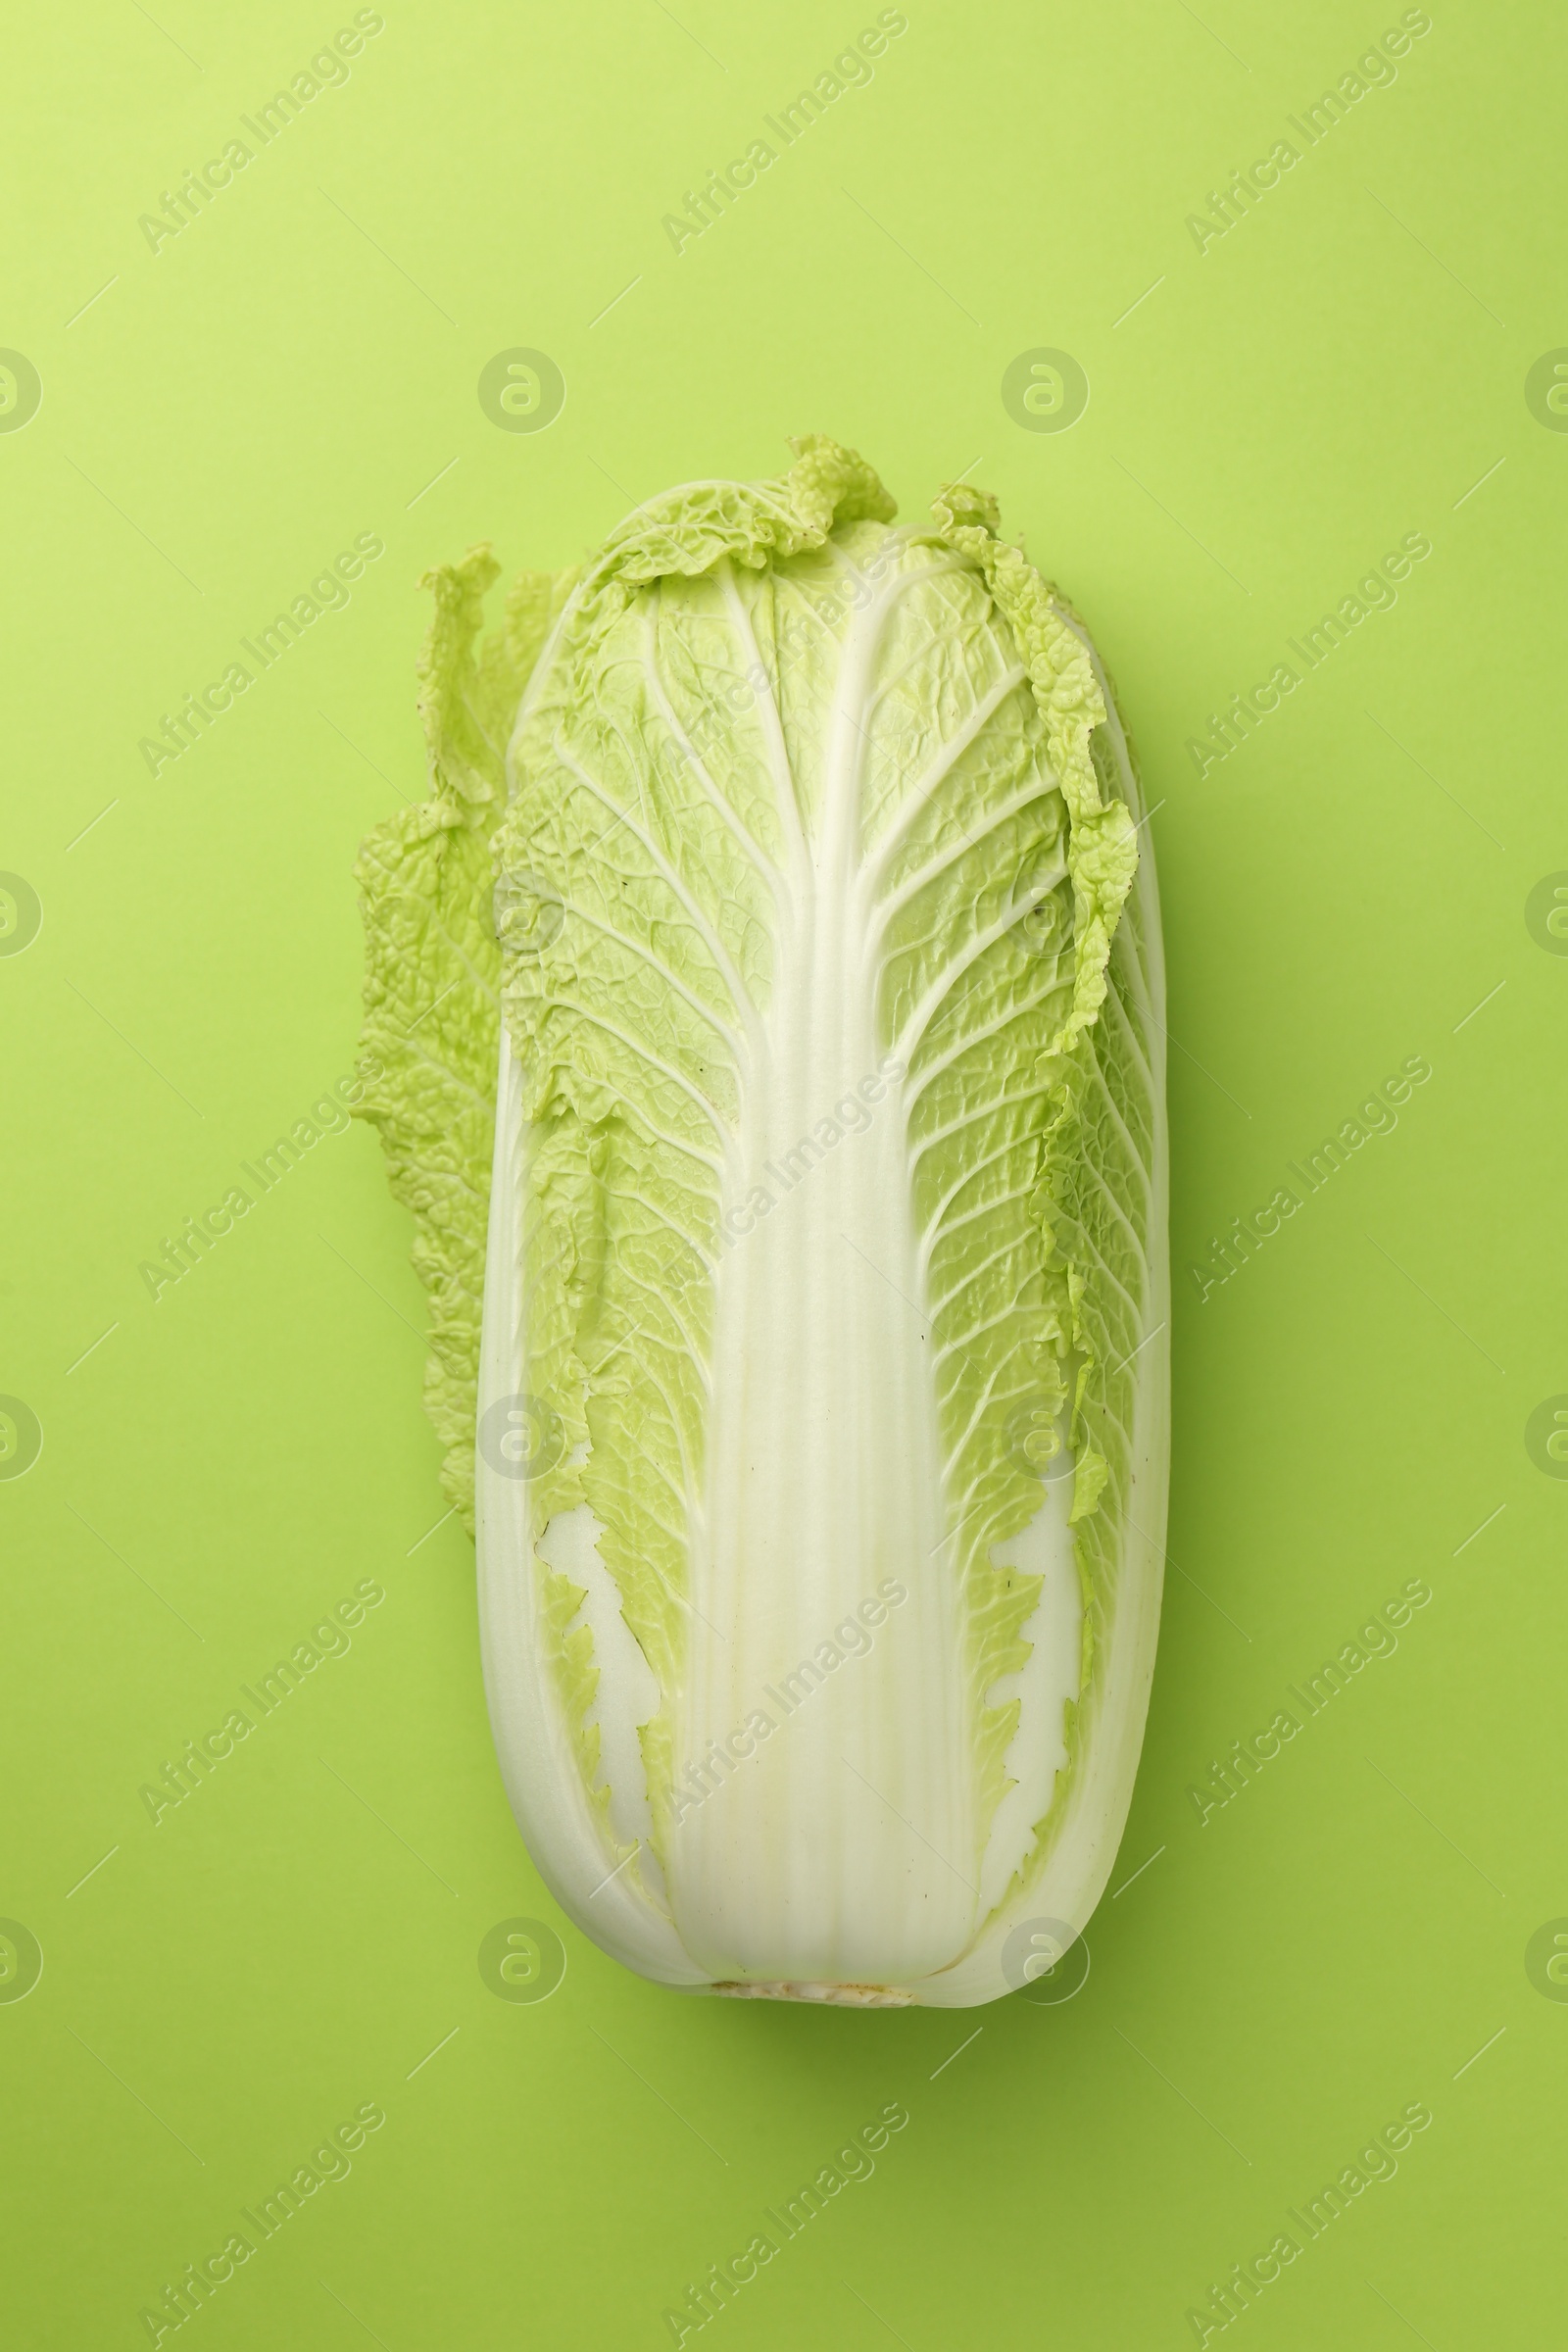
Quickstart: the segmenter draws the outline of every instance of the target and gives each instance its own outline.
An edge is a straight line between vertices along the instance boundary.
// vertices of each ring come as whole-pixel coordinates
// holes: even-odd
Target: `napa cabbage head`
[[[360,863],[369,954],[367,1039],[384,1069],[362,1109],[379,1128],[432,1305],[427,1393],[451,1501],[477,1533],[486,1685],[503,1773],[534,1859],[564,1908],[605,1949],[666,1984],[871,2004],[981,2002],[1026,1983],[1080,1932],[1110,1869],[1136,1771],[1157,1622],[1168,1444],[1162,987],[1152,872],[1133,766],[1102,669],[1075,614],[999,531],[992,500],[955,487],[909,526],[856,454],[811,437],[777,480],[691,484],[641,506],[579,573],[521,576],[486,637],[487,549],[431,577],[437,606],[421,677],[432,797],[372,834]]]

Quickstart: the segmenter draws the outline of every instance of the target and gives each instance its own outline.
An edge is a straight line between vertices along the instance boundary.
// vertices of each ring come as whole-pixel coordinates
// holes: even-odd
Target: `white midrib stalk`
[[[910,1207],[902,1085],[883,1078],[865,911],[858,899],[862,741],[857,721],[891,594],[858,615],[845,646],[827,734],[814,836],[789,863],[798,918],[781,934],[764,1024],[764,1054],[745,1093],[718,1264],[705,1505],[693,1546],[689,1676],[676,1715],[677,1806],[686,1767],[708,1761],[711,1793],[686,1806],[671,1838],[669,1888],[684,1947],[718,1979],[882,1984],[914,1980],[954,1959],[974,1930],[976,1891],[973,1764],[962,1673],[961,1623],[945,1525],[936,1407]],[[886,1086],[864,1128],[814,1154],[796,1148],[867,1081]],[[860,1647],[810,1687],[786,1681],[859,1614],[838,1650]],[[765,1214],[745,1205],[756,1188],[773,1200]],[[774,1727],[758,1740],[760,1711]]]

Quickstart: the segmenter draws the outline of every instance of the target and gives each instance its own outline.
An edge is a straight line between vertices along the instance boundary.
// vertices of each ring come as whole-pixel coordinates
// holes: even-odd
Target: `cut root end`
[[[916,1996],[909,1990],[885,1985],[780,1981],[717,1982],[710,1988],[714,1993],[730,1997],[817,2003],[861,2008],[899,2008],[917,2005]]]

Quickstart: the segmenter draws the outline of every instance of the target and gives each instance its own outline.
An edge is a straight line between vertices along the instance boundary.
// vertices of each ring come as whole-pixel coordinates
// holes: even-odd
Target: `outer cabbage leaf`
[[[499,953],[492,918],[493,869],[487,841],[504,806],[506,746],[523,689],[574,575],[525,573],[513,585],[500,631],[479,642],[484,597],[500,570],[488,547],[478,547],[458,564],[425,575],[436,606],[417,668],[431,797],[383,820],[366,839],[356,867],[368,949],[362,1064],[372,1072],[356,1112],[379,1131],[394,1196],[416,1215],[415,1267],[429,1297],[431,1351],[425,1374],[425,1406],[443,1446],[442,1487],[469,1532],[473,1532],[473,1438],[499,1026]]]

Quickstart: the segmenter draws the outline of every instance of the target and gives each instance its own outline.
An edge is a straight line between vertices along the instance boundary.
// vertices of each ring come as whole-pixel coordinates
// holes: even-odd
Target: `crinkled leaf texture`
[[[688,485],[637,510],[579,576],[519,580],[500,634],[475,651],[489,551],[443,574],[422,677],[434,798],[372,835],[362,861],[370,967],[367,1039],[385,1067],[364,1109],[379,1125],[433,1305],[428,1399],[460,1510],[476,1474],[481,1611],[490,1710],[509,1792],[536,1861],[566,1911],[609,1952],[670,1985],[872,2005],[972,2005],[1022,1985],[1082,1931],[1113,1861],[1136,1773],[1157,1627],[1168,1453],[1166,1159],[1158,913],[1133,766],[1102,670],[1076,616],[998,531],[989,498],[952,488],[911,527],[855,453],[813,436],[778,480]]]

